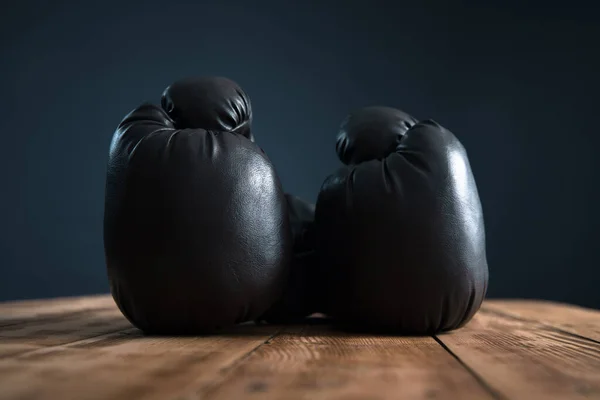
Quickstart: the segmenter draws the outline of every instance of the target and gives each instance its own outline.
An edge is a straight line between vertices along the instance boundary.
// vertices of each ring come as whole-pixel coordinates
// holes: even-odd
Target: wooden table
[[[241,326],[225,334],[205,337],[146,337],[126,322],[109,296],[0,303],[0,399],[255,399],[471,399],[600,399],[600,312],[568,305],[533,301],[487,301],[472,322],[458,331],[433,337],[374,336],[336,332],[318,320],[299,326]]]

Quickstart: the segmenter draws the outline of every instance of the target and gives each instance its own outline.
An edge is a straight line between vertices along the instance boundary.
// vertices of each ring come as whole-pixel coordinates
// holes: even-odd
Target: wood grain
[[[504,317],[484,310],[479,312],[471,323],[459,330],[439,336],[438,340],[497,392],[510,399],[576,399],[591,398],[600,399],[600,345],[593,341],[549,328],[541,324]]]
[[[485,303],[484,310],[529,321],[534,321],[594,340],[600,343],[600,313],[596,310],[586,308],[573,305],[542,301],[506,300],[493,300]]]
[[[65,318],[67,314],[74,317],[79,316],[84,316],[88,311],[101,310],[118,312],[111,295],[102,295],[80,297],[69,297],[41,300],[16,301],[0,303],[0,327],[19,324],[25,324],[31,322],[38,323],[42,320],[46,320],[54,318]]]
[[[415,337],[369,336],[336,332],[326,327],[311,326],[283,332],[267,343],[261,346],[233,369],[225,379],[188,395],[183,399],[316,399],[485,399],[493,398],[480,383],[431,337]]]
[[[82,399],[176,399],[180,400],[203,399],[407,399],[600,399],[600,312],[573,306],[546,302],[498,300],[487,301],[471,323],[459,330],[434,337],[373,336],[335,331],[316,318],[306,325],[283,327],[247,324],[217,335],[198,337],[155,337],[143,335],[122,316],[109,295],[37,301],[0,303],[0,400],[77,398]]]
[[[11,356],[40,347],[57,346],[133,327],[124,317],[114,305],[106,308],[84,309],[79,312],[68,309],[60,313],[56,310],[51,313],[52,318],[43,318],[39,320],[32,318],[16,323],[0,326],[0,358]]]
[[[274,333],[274,327],[247,327],[241,326],[234,331],[216,336],[171,338],[167,337],[148,337],[133,329],[80,341],[66,345],[43,348],[0,360],[0,399],[49,399],[74,398],[83,400],[94,399],[158,399],[175,398],[178,393],[183,394],[190,392],[189,386],[200,389],[218,380],[223,371],[270,338]]]

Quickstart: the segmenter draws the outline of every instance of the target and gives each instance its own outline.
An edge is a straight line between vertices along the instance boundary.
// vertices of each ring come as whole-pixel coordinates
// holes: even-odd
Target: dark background
[[[253,101],[255,136],[277,167],[286,190],[314,201],[324,177],[339,165],[334,152],[334,138],[340,122],[350,110],[373,103],[399,107],[419,118],[433,118],[453,131],[467,148],[478,184],[486,218],[490,270],[490,297],[546,298],[600,308],[600,267],[597,255],[600,214],[599,134],[597,124],[600,63],[598,53],[599,32],[596,9],[577,7],[577,3],[487,2],[341,2],[198,2],[194,5],[174,2],[117,3],[113,1],[60,3],[28,0],[2,6],[0,77],[1,184],[0,211],[0,300],[88,294],[107,291],[102,239],[105,168],[110,137],[121,117],[144,100],[158,101],[163,88],[174,80],[187,75],[225,75],[239,82]]]

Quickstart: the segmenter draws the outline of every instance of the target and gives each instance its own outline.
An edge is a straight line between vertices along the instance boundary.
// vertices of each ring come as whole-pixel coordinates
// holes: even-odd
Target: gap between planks
[[[245,362],[252,354],[259,350],[260,347],[267,344],[275,338],[282,330],[282,328],[278,328],[274,333],[261,343],[246,353],[242,355],[232,363],[220,369],[219,379],[217,379],[210,384],[205,387],[204,391],[207,395],[211,393],[218,389],[218,387],[222,385],[235,370],[239,366]],[[189,394],[186,396],[180,397],[181,400],[189,398]]]
[[[493,314],[507,318],[517,320],[524,322],[532,322],[540,325],[552,330],[584,339],[600,344],[600,312],[569,305],[555,304],[544,302],[522,301],[490,301],[481,308],[480,312]],[[518,311],[521,304],[529,306],[534,309],[524,313]],[[575,327],[572,323],[572,320],[579,322]],[[509,307],[512,303],[513,307]]]
[[[462,399],[501,399],[496,393],[490,391],[442,346],[431,337],[377,336],[347,333],[336,331],[325,325],[303,325],[282,330],[264,342],[230,368],[220,381],[177,398],[179,400],[244,398],[331,399],[437,398]]]
[[[437,336],[438,340],[444,345],[462,362],[475,372],[496,392],[505,398],[526,399],[559,399],[600,398],[600,345],[595,341],[530,320],[526,320],[482,309],[469,324],[458,330]]]
[[[463,376],[469,375],[486,393],[479,392],[480,398],[590,398],[600,398],[600,348],[597,341],[575,332],[595,332],[598,315],[586,310],[574,315],[570,307],[550,304],[545,306],[533,303],[525,307],[526,302],[503,302],[489,301],[469,324],[460,330],[430,338],[442,351],[436,351],[426,339],[414,339],[410,346],[418,347],[404,354],[409,359],[419,353],[420,348],[439,355],[447,367],[459,368],[465,372],[450,372],[458,375],[445,378],[451,389],[458,380],[472,389],[474,384]],[[365,386],[372,392],[361,394],[375,398],[388,398],[381,388],[369,386],[369,381],[374,380],[389,390],[396,390],[400,387],[422,385],[416,397],[430,397],[440,393],[433,383],[420,383],[405,369],[399,372],[397,364],[403,362],[384,349],[386,342],[402,354],[404,339],[327,333],[310,325],[271,332],[259,341],[250,342],[253,338],[238,338],[236,348],[219,347],[219,352],[230,351],[229,355],[201,365],[194,364],[178,382],[183,386],[171,386],[182,395],[178,399],[227,398],[227,394],[249,398],[268,390],[280,394],[290,390],[296,395],[288,398],[322,398],[359,392],[366,388],[353,384],[352,379]],[[61,361],[52,355],[71,349],[114,339],[127,338],[127,332],[138,332],[129,325],[130,329],[119,329],[61,343],[23,352],[17,356],[38,356],[60,369]],[[126,382],[116,382],[123,399],[142,393],[134,378],[129,389]],[[91,314],[110,311],[99,308],[83,310],[84,314],[56,314],[48,318],[56,323],[70,315],[74,322],[87,312]],[[375,351],[389,361],[384,368],[373,364]],[[177,351],[180,347],[172,338],[165,348]],[[372,355],[362,343],[362,339],[375,347]],[[333,365],[318,365],[323,357],[337,364]],[[170,360],[173,365],[183,361],[176,353]],[[443,397],[467,398],[447,391]],[[435,370],[440,364],[425,364],[423,368]],[[143,380],[147,376],[142,371],[132,377]],[[199,371],[207,376],[194,379],[194,373]],[[63,387],[54,385],[55,394],[60,394]],[[317,366],[317,374],[306,370],[312,366]],[[37,320],[39,326],[53,322]],[[289,373],[278,364],[292,368]],[[444,354],[459,364],[452,364]],[[371,371],[363,369],[370,362]],[[148,338],[144,343],[157,339]],[[401,376],[408,373],[410,379]]]
[[[1,399],[31,398],[40,399],[64,398],[69,393],[79,399],[102,399],[106,398],[123,399],[148,398],[157,399],[172,398],[178,393],[188,393],[198,388],[208,387],[221,378],[222,373],[228,369],[274,334],[273,327],[264,328],[241,327],[233,331],[210,337],[168,337],[146,336],[134,328],[116,333],[106,334],[59,346],[53,346],[22,354],[14,358],[0,360],[0,374],[3,390],[0,394]]]

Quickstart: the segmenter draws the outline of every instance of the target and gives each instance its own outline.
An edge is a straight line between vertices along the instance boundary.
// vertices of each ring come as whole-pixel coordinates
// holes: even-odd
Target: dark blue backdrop
[[[456,133],[468,150],[479,187],[486,219],[491,272],[490,295],[546,298],[600,307],[600,269],[597,253],[600,206],[597,117],[600,63],[597,48],[599,30],[591,9],[577,8],[574,1],[559,8],[551,3],[485,2],[401,2],[368,1],[198,2],[190,6],[183,2],[55,2],[27,0],[3,6],[1,19],[0,110],[2,195],[0,199],[0,300],[107,292],[102,240],[102,225],[105,165],[111,133],[124,114],[144,100],[157,101],[164,87],[179,77],[202,74],[225,75],[239,82],[253,99],[255,135],[280,172],[285,189],[314,201],[323,178],[338,165],[333,146],[339,121],[353,108],[375,103],[400,107],[420,118],[432,117]]]

